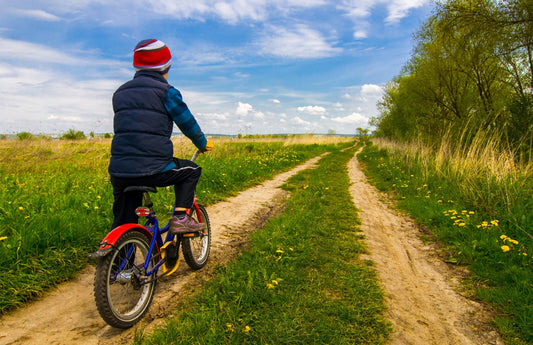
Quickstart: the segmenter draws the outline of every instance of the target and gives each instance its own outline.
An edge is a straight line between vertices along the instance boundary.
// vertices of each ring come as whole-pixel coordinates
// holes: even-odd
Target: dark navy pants
[[[192,161],[174,158],[175,168],[155,175],[133,178],[129,178],[111,177],[111,183],[113,187],[114,202],[113,206],[114,220],[112,229],[120,225],[130,223],[138,223],[138,217],[135,213],[135,209],[142,205],[142,192],[132,192],[124,193],[123,190],[129,186],[141,186],[164,187],[173,185],[175,194],[175,207],[187,208],[191,208],[194,200],[196,187],[201,175],[201,168]]]

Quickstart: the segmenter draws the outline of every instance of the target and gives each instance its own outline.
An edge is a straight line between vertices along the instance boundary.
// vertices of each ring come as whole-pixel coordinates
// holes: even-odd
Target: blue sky
[[[354,134],[357,127],[369,128],[368,119],[377,114],[376,103],[382,95],[382,87],[395,76],[409,59],[413,45],[413,32],[427,19],[433,7],[431,0],[107,0],[28,0],[16,1],[0,0],[0,133],[63,133],[70,129],[99,133],[112,132],[111,96],[115,89],[133,76],[132,59],[134,46],[142,39],[157,38],[166,43],[173,54],[169,82],[181,91],[186,102],[206,134],[326,133],[331,129],[340,134]]]

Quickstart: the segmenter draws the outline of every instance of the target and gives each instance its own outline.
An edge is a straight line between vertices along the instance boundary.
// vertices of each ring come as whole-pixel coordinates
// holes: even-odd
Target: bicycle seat
[[[146,193],[148,192],[153,193],[157,193],[157,189],[155,187],[147,186],[129,186],[124,189],[124,192],[141,192]]]

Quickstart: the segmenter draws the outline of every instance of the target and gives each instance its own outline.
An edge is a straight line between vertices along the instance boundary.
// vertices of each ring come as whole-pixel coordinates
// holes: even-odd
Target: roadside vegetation
[[[447,263],[467,267],[471,273],[465,282],[473,297],[489,304],[496,310],[495,324],[508,344],[533,344],[533,164],[516,164],[511,153],[497,150],[491,138],[479,137],[474,143],[460,148],[445,139],[437,149],[420,144],[401,144],[386,140],[374,140],[375,145],[368,145],[358,157],[366,166],[366,173],[377,187],[394,195],[399,207],[411,214],[418,222],[427,226],[441,245],[441,254]]]
[[[107,173],[110,140],[36,140],[0,140],[0,207],[0,264],[3,268],[0,272],[0,314],[20,305],[59,283],[73,277],[87,262],[87,254],[96,249],[99,242],[108,231],[112,221],[112,192]],[[332,140],[323,144],[299,144],[295,138],[289,146],[283,138],[271,142],[222,140],[215,139],[215,150],[200,157],[197,163],[204,167],[202,177],[196,192],[204,205],[212,204],[303,162],[338,145],[345,146],[351,143],[337,144]],[[171,189],[161,188],[154,198],[156,210],[163,220],[169,214],[174,195]],[[178,139],[175,145],[175,156],[189,158],[195,149],[188,141]]]
[[[166,326],[149,335],[138,332],[136,344],[382,344],[388,338],[390,327],[383,314],[384,306],[382,292],[371,264],[358,258],[367,251],[359,229],[357,211],[350,197],[347,164],[355,152],[354,148],[345,151],[335,150],[321,159],[317,168],[306,170],[291,178],[284,187],[292,193],[284,213],[270,220],[265,227],[251,234],[249,249],[227,267],[220,267],[216,276],[202,287],[200,293],[180,306],[178,313]]]
[[[386,85],[384,96],[379,105],[381,113],[371,121],[375,126],[376,146],[368,146],[360,158],[367,163],[367,171],[380,189],[395,193],[399,205],[432,230],[443,245],[443,253],[449,263],[467,266],[472,273],[470,286],[475,297],[492,305],[499,312],[495,322],[509,344],[533,344],[533,127],[533,3],[529,0],[446,0],[437,2],[434,12],[415,34],[415,44],[411,58],[404,66],[400,74]]]

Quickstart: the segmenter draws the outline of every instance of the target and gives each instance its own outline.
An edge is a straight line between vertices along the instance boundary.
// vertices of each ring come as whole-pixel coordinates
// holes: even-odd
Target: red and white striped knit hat
[[[133,65],[136,71],[143,70],[148,70],[157,71],[163,74],[167,73],[171,65],[171,53],[165,43],[156,39],[147,39],[138,43],[134,50]]]

